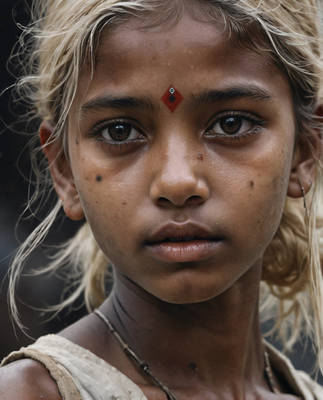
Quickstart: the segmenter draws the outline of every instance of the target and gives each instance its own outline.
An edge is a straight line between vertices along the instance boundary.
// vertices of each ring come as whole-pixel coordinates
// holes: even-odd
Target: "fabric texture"
[[[29,358],[38,361],[43,364],[57,383],[61,396],[63,400],[147,400],[141,389],[121,372],[91,352],[58,335],[48,335],[40,338],[32,345],[12,353],[2,361],[2,366],[19,359]],[[288,383],[296,395],[305,400],[323,400],[323,388],[312,380],[308,375],[303,372],[295,370],[289,360],[272,346],[266,343],[266,347],[274,370]]]

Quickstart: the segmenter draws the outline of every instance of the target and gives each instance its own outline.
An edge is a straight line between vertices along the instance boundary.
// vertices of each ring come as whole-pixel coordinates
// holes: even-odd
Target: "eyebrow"
[[[118,110],[128,108],[128,109],[133,108],[133,109],[138,108],[144,108],[152,110],[154,108],[153,104],[149,99],[144,97],[138,98],[128,96],[124,97],[116,97],[108,95],[103,95],[90,100],[81,106],[81,114],[85,114],[91,111],[97,111],[104,110],[109,108]]]
[[[219,101],[223,101],[244,98],[248,98],[259,101],[268,101],[272,100],[270,93],[266,90],[257,86],[251,85],[243,86],[231,87],[227,89],[219,90],[211,90],[203,92],[197,95],[192,95],[193,101],[196,105],[202,105],[212,103]]]
[[[249,98],[254,100],[267,101],[272,100],[270,93],[266,90],[257,86],[252,85],[248,86],[238,86],[220,90],[209,90],[196,95],[191,95],[194,105],[203,105],[217,102],[242,98]],[[107,109],[117,109],[115,110],[128,109],[145,108],[151,110],[155,109],[152,102],[149,98],[145,97],[138,98],[129,96],[121,97],[117,97],[109,95],[103,95],[94,98],[82,105],[80,110],[82,115],[86,114],[93,111],[99,111]]]

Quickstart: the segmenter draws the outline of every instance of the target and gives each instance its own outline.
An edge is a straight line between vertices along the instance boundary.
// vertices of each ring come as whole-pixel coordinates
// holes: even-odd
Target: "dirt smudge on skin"
[[[272,181],[272,186],[274,189],[279,188],[281,187],[282,181],[281,177],[279,176],[277,176],[273,178]]]

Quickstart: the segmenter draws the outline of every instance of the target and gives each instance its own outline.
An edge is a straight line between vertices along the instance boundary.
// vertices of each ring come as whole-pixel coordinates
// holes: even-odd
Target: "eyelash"
[[[90,133],[90,136],[95,137],[96,140],[104,142],[108,146],[113,149],[117,152],[121,152],[125,150],[130,144],[135,145],[143,142],[144,135],[140,129],[136,126],[136,124],[129,119],[114,119],[116,120],[105,121],[95,126]],[[117,141],[109,140],[103,137],[103,132],[108,129],[119,125],[117,124],[131,127],[131,130],[135,129],[138,133],[138,138],[129,140]]]
[[[210,139],[210,140],[214,139],[221,140],[227,142],[236,142],[255,135],[258,133],[265,124],[265,120],[259,117],[249,113],[240,111],[230,111],[222,113],[216,117],[215,121],[208,127],[204,133],[206,138]],[[240,119],[242,124],[247,121],[253,126],[244,133],[232,134],[233,135],[227,134],[215,133],[212,134],[212,129],[214,133],[214,131],[214,127],[219,124],[226,119],[228,119],[231,117],[236,117]],[[211,131],[211,135],[207,134]],[[210,128],[213,127],[213,129]]]
[[[249,137],[256,135],[265,124],[264,120],[252,114],[240,111],[227,111],[229,112],[224,112],[217,116],[214,121],[204,132],[204,137],[210,140],[220,140],[223,142],[237,142]],[[102,122],[95,126],[89,134],[94,137],[99,141],[102,141],[115,152],[118,153],[126,152],[126,150],[131,150],[133,146],[137,146],[145,141],[145,136],[142,132],[131,119],[116,119],[114,120]],[[231,135],[227,134],[216,133],[214,127],[230,117],[236,117],[240,119],[242,124],[247,120],[253,127],[246,132],[238,134],[235,133]],[[129,139],[118,141],[109,140],[103,137],[103,132],[108,129],[116,126],[119,124],[131,128],[130,133],[134,129],[138,132],[137,138],[129,140]]]

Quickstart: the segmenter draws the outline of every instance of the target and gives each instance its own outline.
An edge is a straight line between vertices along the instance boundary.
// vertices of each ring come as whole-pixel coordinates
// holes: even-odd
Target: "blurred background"
[[[0,101],[0,277],[1,281],[0,292],[0,324],[1,328],[0,343],[0,360],[11,351],[29,343],[35,338],[47,333],[58,331],[84,314],[85,310],[77,304],[73,312],[60,314],[54,319],[47,322],[49,315],[41,313],[33,309],[59,302],[63,287],[62,282],[58,277],[23,277],[18,288],[18,300],[23,322],[27,328],[28,337],[19,331],[15,332],[8,313],[7,294],[8,281],[7,277],[8,267],[17,248],[18,244],[24,240],[42,217],[49,211],[49,206],[55,199],[49,200],[47,208],[35,218],[30,218],[30,213],[26,212],[26,217],[17,222],[25,207],[28,196],[28,181],[30,166],[27,146],[31,133],[37,130],[37,123],[27,125],[20,117],[26,112],[21,105],[14,103],[9,90],[2,92],[15,82],[14,74],[18,72],[8,61],[13,47],[20,34],[19,24],[24,26],[28,21],[30,0],[0,0],[0,32],[1,36],[0,45]],[[27,275],[32,270],[45,264],[51,248],[55,245],[64,241],[73,234],[79,225],[68,220],[62,216],[50,233],[44,245],[31,256],[26,265],[25,271]]]
[[[48,208],[43,210],[37,217],[18,219],[25,207],[28,196],[28,183],[26,179],[29,175],[30,167],[27,144],[31,133],[37,131],[37,123],[27,125],[21,118],[25,111],[21,105],[13,103],[10,90],[4,91],[15,82],[14,73],[14,65],[8,66],[8,60],[13,47],[18,39],[20,32],[19,25],[25,25],[28,21],[30,0],[0,0],[0,32],[1,36],[0,47],[0,109],[0,277],[1,281],[0,292],[0,324],[1,328],[0,343],[0,360],[11,351],[28,344],[40,336],[49,333],[56,333],[85,314],[85,310],[81,305],[81,298],[70,312],[62,312],[52,319],[48,320],[49,315],[40,312],[34,309],[59,303],[63,289],[63,281],[57,276],[43,277],[32,277],[27,275],[32,270],[45,264],[51,249],[56,245],[65,241],[78,229],[79,224],[69,221],[62,215],[52,230],[43,246],[32,254],[25,267],[25,276],[21,279],[17,294],[22,321],[27,328],[28,336],[14,329],[9,315],[7,302],[8,268],[17,247],[28,235],[49,210],[49,206],[55,199],[49,202]],[[310,373],[313,369],[313,355],[309,344],[305,350],[304,343],[299,343],[291,357],[295,366]],[[319,375],[319,380],[323,385],[323,379]]]

